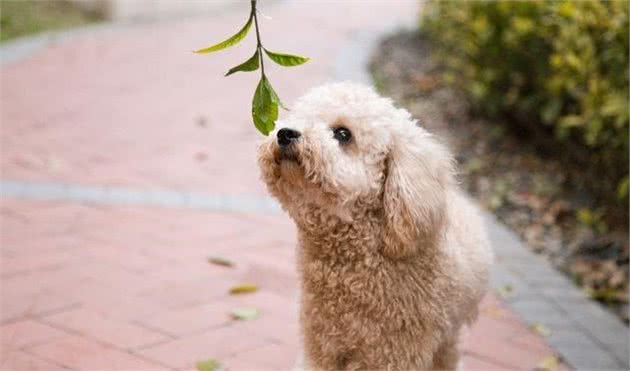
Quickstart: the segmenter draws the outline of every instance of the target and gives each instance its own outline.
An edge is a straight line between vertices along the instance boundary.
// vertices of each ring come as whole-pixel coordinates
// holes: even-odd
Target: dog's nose
[[[292,129],[286,128],[281,128],[277,133],[277,140],[279,145],[283,147],[290,145],[293,141],[297,140],[301,135],[298,131]]]

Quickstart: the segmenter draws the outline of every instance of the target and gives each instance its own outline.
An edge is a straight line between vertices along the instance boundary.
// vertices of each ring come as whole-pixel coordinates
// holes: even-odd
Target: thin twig
[[[251,9],[254,20],[256,33],[257,43],[257,48],[259,56],[260,63],[262,75],[263,78],[265,78],[264,60],[263,55],[263,48],[260,36],[258,21],[257,17],[256,2],[258,0],[251,0]]]

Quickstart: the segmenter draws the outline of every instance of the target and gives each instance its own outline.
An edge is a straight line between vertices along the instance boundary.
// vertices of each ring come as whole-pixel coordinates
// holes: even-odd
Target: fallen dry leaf
[[[242,285],[237,285],[232,287],[229,292],[234,295],[235,294],[240,294],[256,292],[258,289],[257,285],[251,284],[240,284]]]
[[[533,324],[530,327],[534,332],[543,337],[547,337],[551,335],[552,331],[547,327],[543,324],[538,322]]]
[[[502,195],[495,194],[490,197],[490,199],[488,205],[490,209],[494,211],[498,209],[503,206],[504,202],[504,199]]]
[[[231,261],[227,259],[219,257],[209,257],[208,260],[209,263],[226,267],[233,267],[234,265],[235,264]]]
[[[492,318],[500,319],[505,317],[505,311],[499,308],[495,307],[490,307],[492,308],[487,308],[482,310],[482,313]]]
[[[215,371],[220,369],[221,365],[219,361],[211,358],[204,361],[201,361],[197,362],[196,366],[197,370],[202,371]]]
[[[421,74],[417,73],[412,76],[412,79],[416,84],[419,90],[424,92],[428,92],[433,90],[438,87],[439,87],[440,83],[440,77],[433,75]]]
[[[205,116],[201,116],[201,115],[197,117],[196,121],[197,125],[201,127],[205,127],[208,126],[208,121],[209,121]]]
[[[554,355],[548,355],[539,362],[535,369],[537,371],[554,371],[558,369],[560,365],[560,360],[558,356]]]
[[[260,311],[258,309],[254,308],[247,308],[243,307],[245,308],[239,308],[232,310],[230,314],[233,319],[238,320],[244,320],[244,321],[257,319],[260,315]]]
[[[504,285],[504,286],[498,289],[497,291],[499,295],[503,298],[508,298],[514,296],[514,290],[512,286],[510,285]]]
[[[204,162],[207,161],[208,157],[208,156],[206,153],[202,152],[197,152],[194,157],[196,161],[200,162]]]

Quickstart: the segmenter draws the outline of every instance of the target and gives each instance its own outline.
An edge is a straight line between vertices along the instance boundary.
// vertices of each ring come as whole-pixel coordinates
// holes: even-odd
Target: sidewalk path
[[[215,357],[231,370],[290,369],[299,349],[295,296],[296,276],[294,265],[295,228],[286,216],[270,203],[258,176],[255,160],[255,143],[259,138],[248,116],[257,74],[237,74],[225,79],[221,73],[250,56],[253,46],[252,36],[237,48],[210,56],[193,55],[190,51],[228,36],[242,24],[246,12],[241,11],[211,17],[125,28],[124,32],[87,33],[63,42],[53,43],[25,59],[2,66],[1,153],[2,188],[1,285],[1,370],[128,370],[192,370],[196,362]],[[282,2],[263,4],[262,12],[274,19],[262,19],[262,35],[268,49],[309,55],[313,61],[296,69],[281,69],[269,65],[269,77],[283,100],[289,103],[311,86],[330,80],[335,72],[335,61],[354,34],[415,18],[417,2],[355,1]],[[533,369],[554,352],[492,293],[483,301],[481,317],[462,343],[466,369]],[[257,307],[263,312],[261,318],[241,323],[230,319],[229,312],[238,307]],[[261,289],[252,295],[230,296],[227,291],[235,284],[255,282]],[[232,269],[207,263],[209,255],[234,261]]]

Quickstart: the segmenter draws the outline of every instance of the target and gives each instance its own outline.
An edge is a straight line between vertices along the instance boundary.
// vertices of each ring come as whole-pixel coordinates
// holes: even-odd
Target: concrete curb
[[[116,186],[91,186],[54,182],[34,182],[0,179],[0,199],[7,198],[15,198],[31,200],[60,201],[94,204],[132,206],[164,207],[199,210],[214,212],[243,212],[276,214],[281,212],[281,208],[273,199],[265,197],[246,195],[212,194],[161,189],[139,189]]]
[[[552,332],[546,340],[563,358],[565,362],[577,369],[594,370],[611,370],[626,369],[630,367],[628,357],[628,328],[618,319],[598,304],[589,299],[570,281],[562,274],[554,269],[544,258],[535,254],[528,249],[516,234],[498,222],[494,215],[480,209],[486,223],[496,256],[496,262],[493,268],[491,283],[492,289],[502,291],[511,287],[511,294],[504,299],[511,308],[528,324],[542,324]],[[344,50],[336,61],[335,72],[335,79],[353,81],[371,85],[373,82],[367,68],[371,55],[378,46],[378,41],[393,30],[369,30],[355,34],[353,40]]]
[[[567,278],[553,268],[547,260],[531,252],[515,234],[497,221],[493,214],[483,211],[489,233],[497,258],[492,274],[491,284],[494,289],[501,290],[511,288],[511,293],[504,295],[504,299],[513,310],[528,324],[540,323],[552,331],[546,341],[562,355],[565,361],[577,369],[628,369],[628,329],[622,322],[594,301],[590,300]]]

